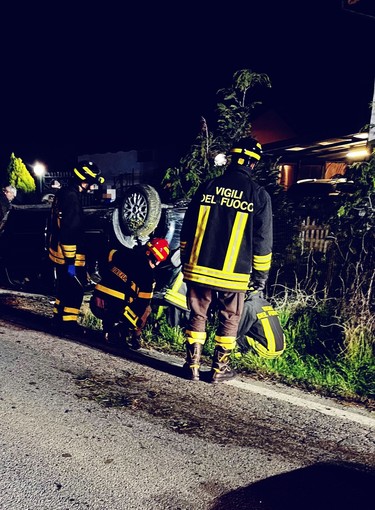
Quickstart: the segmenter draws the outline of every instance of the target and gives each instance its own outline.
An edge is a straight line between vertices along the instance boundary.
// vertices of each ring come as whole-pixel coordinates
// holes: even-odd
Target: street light
[[[38,161],[36,161],[33,166],[33,170],[35,175],[37,178],[38,185],[39,189],[39,194],[41,198],[42,195],[43,181],[45,173],[46,173],[46,168],[45,164]]]

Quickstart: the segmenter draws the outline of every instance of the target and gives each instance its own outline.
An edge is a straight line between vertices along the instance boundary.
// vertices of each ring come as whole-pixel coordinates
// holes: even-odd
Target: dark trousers
[[[142,314],[138,316],[135,313],[137,320],[137,326],[130,322],[124,312],[126,304],[118,299],[103,299],[103,297],[96,295],[95,290],[90,302],[90,308],[92,313],[97,317],[102,320],[103,331],[107,333],[111,332],[116,328],[120,328],[124,337],[134,333],[135,336],[140,337],[145,326],[152,309],[150,305],[145,308],[142,312],[135,312]]]
[[[84,294],[84,285],[87,280],[86,269],[85,267],[77,267],[76,272],[77,276],[73,278],[67,272],[66,266],[62,265],[56,265],[56,299],[54,309],[54,318],[65,323],[70,322],[77,322]]]
[[[187,300],[190,311],[189,321],[186,329],[193,332],[205,332],[210,308],[217,307],[219,323],[216,333],[216,337],[236,337],[240,319],[243,310],[245,293],[243,292],[223,291],[219,291],[206,287],[188,284],[187,293]]]

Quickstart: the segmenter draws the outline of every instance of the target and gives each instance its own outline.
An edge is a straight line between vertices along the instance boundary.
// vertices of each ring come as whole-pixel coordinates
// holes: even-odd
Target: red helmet
[[[147,249],[146,254],[150,256],[157,261],[161,262],[167,259],[169,255],[170,251],[169,243],[166,239],[160,238],[153,238],[145,244]]]

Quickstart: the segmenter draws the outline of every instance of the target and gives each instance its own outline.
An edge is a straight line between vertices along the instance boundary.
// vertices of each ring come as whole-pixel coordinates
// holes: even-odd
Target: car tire
[[[116,237],[121,244],[133,244],[135,239],[147,239],[150,234],[155,230],[160,220],[161,214],[161,201],[158,193],[152,186],[139,184],[131,186],[126,190],[119,206],[114,211],[112,215],[112,224]]]

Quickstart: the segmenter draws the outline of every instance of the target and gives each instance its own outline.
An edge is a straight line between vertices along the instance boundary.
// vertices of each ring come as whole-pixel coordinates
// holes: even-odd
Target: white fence
[[[313,250],[321,252],[326,253],[328,246],[330,242],[327,238],[331,228],[327,225],[322,225],[316,224],[316,220],[315,220],[308,217],[304,220],[303,220],[300,226],[300,232],[299,236],[301,240],[302,253]]]

